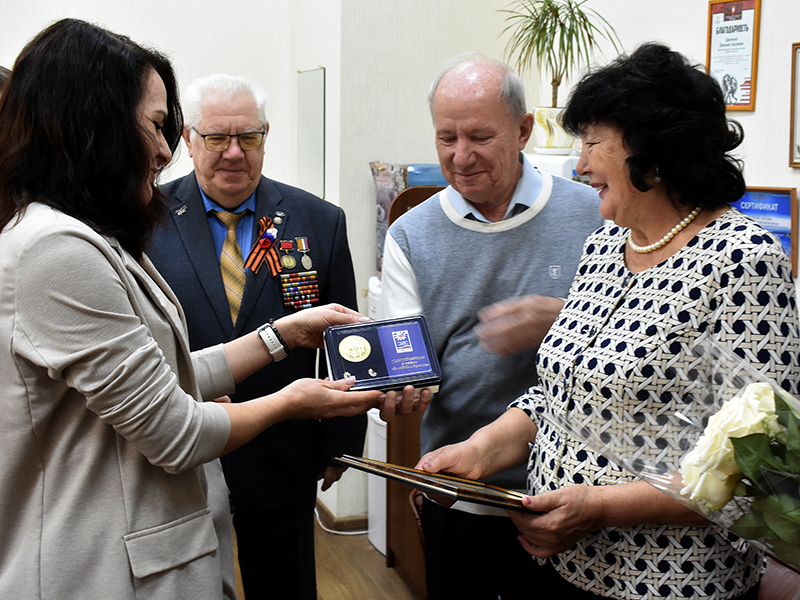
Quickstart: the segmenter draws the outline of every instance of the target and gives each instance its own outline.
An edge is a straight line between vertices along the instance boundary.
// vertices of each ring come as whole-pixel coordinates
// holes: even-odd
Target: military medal
[[[289,273],[281,274],[280,279],[284,304],[284,306],[299,309],[306,308],[319,303],[319,289],[316,271],[302,271],[304,272]]]
[[[360,362],[366,359],[371,354],[371,345],[367,339],[358,335],[350,335],[341,340],[338,347],[339,352],[343,359],[349,362]]]
[[[294,268],[296,265],[296,260],[290,253],[294,250],[294,245],[292,240],[280,240],[280,248],[285,254],[281,258],[281,263],[285,268],[290,269]]]
[[[308,242],[306,237],[297,237],[296,240],[298,251],[303,254],[301,261],[303,267],[309,271],[312,267],[312,261],[309,255],[309,251]]]

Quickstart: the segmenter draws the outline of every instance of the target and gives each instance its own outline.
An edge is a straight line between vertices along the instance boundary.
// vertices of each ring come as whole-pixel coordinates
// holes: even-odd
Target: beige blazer
[[[7,226],[0,236],[0,566],[0,598],[194,599],[223,597],[223,566],[208,493],[226,499],[217,460],[208,469],[202,465],[219,455],[231,430],[226,410],[214,402],[202,402],[234,391],[232,377],[221,345],[191,356],[186,337],[186,326],[176,298],[146,258],[141,266],[112,239],[101,236],[79,221],[41,204],[32,204],[18,223]],[[215,514],[229,528],[230,518],[221,502]]]

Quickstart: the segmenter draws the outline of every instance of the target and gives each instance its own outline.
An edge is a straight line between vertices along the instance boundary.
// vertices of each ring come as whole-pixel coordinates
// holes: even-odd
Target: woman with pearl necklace
[[[742,127],[727,119],[720,86],[698,66],[660,44],[648,44],[587,76],[575,87],[563,117],[567,129],[581,138],[582,148],[576,171],[587,178],[602,200],[600,212],[610,223],[588,238],[568,299],[538,351],[539,384],[517,399],[502,416],[461,443],[440,448],[422,457],[417,468],[478,479],[529,460],[528,495],[523,502],[526,512],[508,512],[520,532],[519,541],[532,556],[549,564],[565,598],[661,599],[683,597],[723,600],[757,599],[763,571],[764,554],[640,479],[550,423],[567,419],[578,431],[589,416],[611,427],[636,426],[640,439],[658,442],[663,414],[680,408],[697,362],[692,350],[698,341],[710,338],[725,345],[792,394],[798,382],[798,330],[791,262],[776,239],[752,220],[729,206],[746,192],[740,164],[730,153],[742,143]],[[675,464],[679,457],[665,454],[665,463]]]

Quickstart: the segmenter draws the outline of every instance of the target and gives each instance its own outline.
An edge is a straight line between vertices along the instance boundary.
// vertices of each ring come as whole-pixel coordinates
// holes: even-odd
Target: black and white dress
[[[791,262],[772,235],[733,208],[707,226],[681,250],[662,263],[639,273],[630,273],[623,260],[628,229],[609,224],[589,238],[566,304],[538,352],[539,385],[510,405],[525,410],[540,427],[529,465],[528,493],[543,493],[573,484],[610,485],[634,480],[630,473],[552,427],[539,416],[546,411],[576,420],[591,412],[618,423],[631,418],[658,427],[660,414],[673,411],[684,393],[691,345],[706,335],[721,342],[791,393],[796,393],[798,370],[798,330]],[[551,559],[558,572],[575,586],[602,596],[619,599],[662,598],[703,598],[727,600],[741,595],[761,578],[763,560],[761,551],[717,526],[689,527],[648,524],[625,528],[604,528],[579,541],[573,547]]]

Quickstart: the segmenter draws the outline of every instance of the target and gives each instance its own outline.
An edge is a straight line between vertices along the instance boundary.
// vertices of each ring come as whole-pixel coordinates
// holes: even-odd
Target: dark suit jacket
[[[257,328],[268,320],[292,313],[294,309],[284,307],[279,277],[272,277],[266,264],[255,275],[248,269],[243,299],[235,329],[232,324],[217,257],[195,175],[191,174],[160,187],[169,200],[165,226],[155,228],[147,253],[179,298],[187,317],[190,345],[193,350],[232,340]],[[330,458],[345,453],[361,455],[366,427],[366,416],[326,420],[290,420],[275,425],[222,459],[234,506],[245,508],[267,508],[288,502],[302,495],[315,493],[318,468]],[[337,302],[356,309],[355,280],[346,232],[345,215],[341,209],[302,190],[262,177],[257,189],[254,240],[258,237],[258,222],[265,214],[274,220],[276,213],[282,212],[281,223],[272,225],[278,229],[278,240],[306,237],[320,289],[320,303]],[[272,393],[298,378],[314,376],[316,351],[297,347],[288,357],[277,363],[271,363],[238,385],[231,401],[238,402]],[[323,353],[320,357],[320,377],[328,375]],[[297,266],[283,273],[303,271],[296,249]]]

